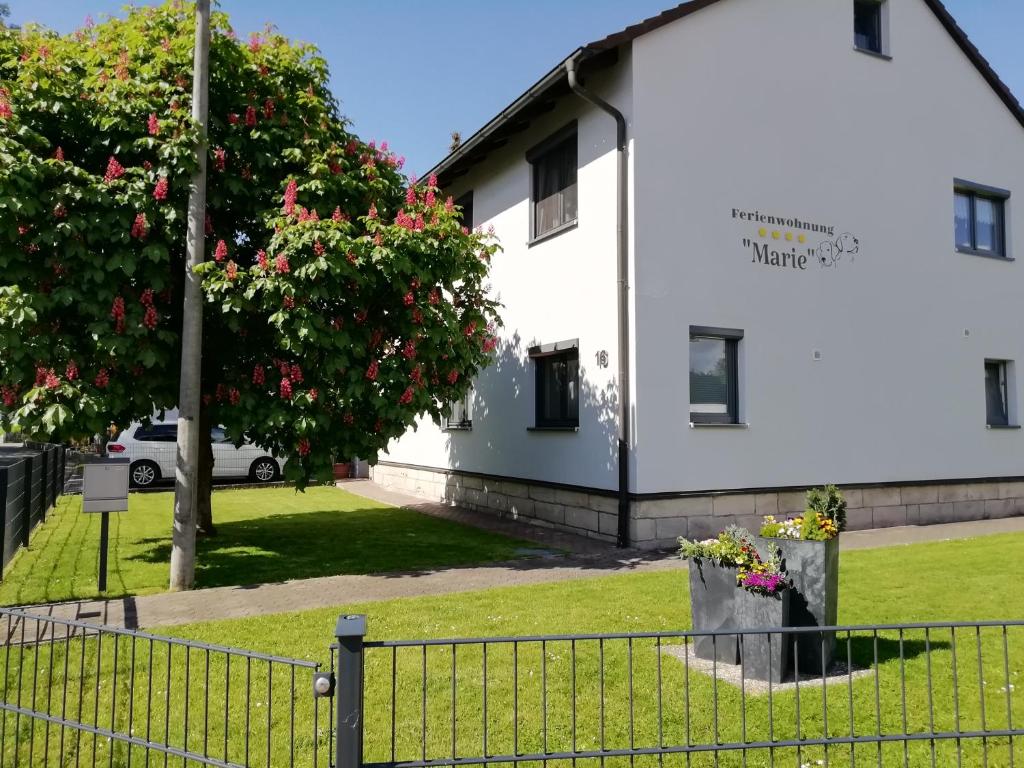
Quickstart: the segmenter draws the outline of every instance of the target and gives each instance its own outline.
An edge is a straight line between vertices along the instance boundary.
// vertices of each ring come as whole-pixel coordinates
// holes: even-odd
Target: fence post
[[[25,456],[25,487],[22,528],[21,532],[22,538],[22,545],[27,549],[30,541],[32,510],[33,499],[32,488],[34,481],[34,472],[38,463],[38,456]]]
[[[6,534],[7,530],[6,521],[6,515],[9,486],[9,467],[0,467],[0,582],[2,582],[4,568],[6,564],[4,557],[7,548],[6,543]]]
[[[336,709],[336,743],[335,768],[361,768],[363,757],[363,644],[366,631],[366,615],[341,615],[338,620],[335,633],[339,647],[335,689]]]

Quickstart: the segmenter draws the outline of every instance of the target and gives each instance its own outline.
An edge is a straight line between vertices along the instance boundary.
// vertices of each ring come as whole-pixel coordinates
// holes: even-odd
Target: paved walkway
[[[518,561],[475,567],[445,568],[419,572],[355,576],[337,576],[243,587],[227,587],[103,601],[86,601],[31,607],[30,612],[130,628],[150,628],[200,621],[237,618],[353,604],[396,598],[448,594],[498,587],[566,581],[609,575],[684,569],[686,565],[671,553],[648,553],[631,550],[619,550],[590,540],[509,521],[505,524],[483,515],[436,505],[423,505],[422,500],[395,494],[366,482],[348,484],[345,489],[372,498],[396,504],[538,542],[543,550],[556,547],[570,554],[548,554]],[[885,547],[1011,532],[1024,532],[1024,518],[1005,519],[918,527],[908,527],[843,533],[842,550]]]

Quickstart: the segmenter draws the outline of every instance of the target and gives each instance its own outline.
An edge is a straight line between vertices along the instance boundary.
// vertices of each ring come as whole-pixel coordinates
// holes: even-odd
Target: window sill
[[[575,433],[579,431],[579,426],[534,426],[532,427],[527,427],[527,432],[566,432]]]
[[[887,61],[892,61],[892,57],[891,55],[856,46],[854,46],[853,50],[860,53]]]
[[[532,247],[535,245],[557,236],[565,232],[575,229],[578,225],[578,218],[554,228],[527,241],[527,247]]]
[[[956,253],[992,259],[1003,262],[1012,262],[1016,260],[1014,258],[997,254],[993,252],[978,250],[960,246],[955,247]]]
[[[467,423],[453,424],[449,424],[442,429],[443,432],[449,432],[472,431],[472,422],[465,422]]]
[[[992,430],[1017,430],[1021,429],[1021,425],[998,425],[988,424],[985,428]]]
[[[743,422],[738,423],[716,422],[690,422],[689,426],[692,429],[717,428],[734,429],[745,429],[749,428],[749,423]]]

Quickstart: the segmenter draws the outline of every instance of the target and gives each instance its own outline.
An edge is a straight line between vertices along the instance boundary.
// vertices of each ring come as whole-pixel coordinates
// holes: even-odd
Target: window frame
[[[888,0],[853,0],[853,46],[856,51],[888,60],[892,58],[890,53],[889,36]],[[878,43],[877,49],[860,45],[858,41],[857,23],[858,19],[858,9],[869,6],[877,8],[876,32]]]
[[[472,190],[469,190],[453,202],[461,209],[460,217],[462,221],[463,226],[472,231],[474,228],[475,223],[474,219],[475,215],[474,206],[474,194]]]
[[[1008,190],[959,179],[954,179],[954,245],[956,252],[1006,261],[1013,261],[1010,251],[1007,233],[1008,202],[1012,194]],[[997,249],[989,250],[977,248],[977,199],[986,200],[994,204],[998,220],[996,229]],[[956,201],[959,196],[968,197],[969,209],[970,246],[965,246],[957,242],[956,225]]]
[[[999,429],[1014,428],[1015,425],[1011,422],[1010,405],[1010,367],[1011,361],[996,359],[988,359],[984,360],[985,380],[986,426],[991,429]],[[1002,403],[1002,420],[994,419],[989,410],[988,385],[989,368],[996,368]]]
[[[580,386],[579,345],[578,338],[550,344],[533,346],[528,351],[529,357],[535,366],[535,410],[534,425],[527,431],[578,431],[580,423],[579,419],[580,403]],[[546,400],[546,374],[549,364],[557,359],[575,360],[576,364],[575,378],[576,396],[576,410],[575,417],[569,415],[569,403],[568,386],[562,394],[564,418],[549,419],[544,416]]]
[[[579,218],[579,153],[577,120],[573,120],[527,152],[526,159],[530,167],[530,192],[528,245],[532,245],[577,227]],[[539,170],[544,161],[548,160],[571,141],[573,147],[575,180],[573,185],[576,189],[576,215],[570,220],[566,220],[542,232],[537,232],[538,220],[536,210],[538,202]],[[563,189],[558,194],[565,194]]]
[[[474,390],[471,386],[462,398],[458,401],[449,402],[449,416],[445,417],[443,427],[444,431],[468,431],[472,430],[472,403]],[[462,403],[464,418],[457,421],[451,419],[452,407],[456,402]]]
[[[726,414],[696,412],[692,410],[693,404],[689,381],[692,374],[692,365],[688,349],[688,370],[687,381],[688,387],[690,423],[694,425],[740,425],[739,400],[739,343],[744,337],[744,330],[702,326],[690,326],[689,343],[698,338],[726,341],[727,369],[727,393]]]

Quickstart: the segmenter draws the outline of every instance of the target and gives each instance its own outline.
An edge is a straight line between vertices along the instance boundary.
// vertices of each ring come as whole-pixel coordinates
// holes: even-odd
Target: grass
[[[343,574],[366,574],[492,562],[514,558],[518,549],[530,544],[407,510],[386,506],[332,487],[314,487],[301,494],[289,488],[214,490],[213,506],[218,535],[198,540],[197,587],[244,585]],[[81,513],[81,496],[67,496],[33,535],[30,548],[17,556],[0,583],[0,605],[26,604],[99,597],[97,585],[100,515]],[[111,515],[107,598],[155,593],[167,589],[173,493],[131,493],[128,512]]]
[[[604,744],[609,747],[657,745],[660,733],[666,744],[715,741],[714,700],[718,708],[717,736],[724,741],[739,739],[782,738],[825,734],[843,736],[852,730],[847,685],[830,687],[824,700],[820,686],[803,686],[798,702],[795,693],[776,693],[773,698],[747,696],[665,657],[660,664],[655,640],[605,641],[602,681],[599,645],[594,641],[534,643],[490,647],[487,662],[487,737],[490,754],[544,750],[572,748],[572,703],[576,701],[576,746],[584,750],[601,744],[601,714],[604,710]],[[689,626],[686,574],[674,570],[360,605],[351,609],[368,615],[369,639],[413,639],[479,636],[674,630]],[[1009,631],[1004,665],[1002,632],[957,632],[955,668],[950,632],[907,632],[902,639],[895,633],[880,634],[877,695],[874,675],[852,682],[853,730],[858,734],[903,733],[903,699],[909,732],[953,728],[958,717],[962,730],[1006,727],[1008,705],[1017,728],[1024,720],[1024,631]],[[840,623],[883,623],[1008,618],[1024,616],[1024,600],[1014,577],[1014,564],[1024,560],[1024,534],[842,554]],[[423,748],[423,667],[426,663],[426,756],[438,759],[452,753],[452,669],[456,668],[456,752],[462,756],[479,755],[484,746],[483,655],[480,646],[460,646],[455,659],[450,646],[437,646],[424,657],[420,649],[369,649],[366,662],[366,762],[391,759],[391,717],[395,717],[397,759],[419,759]],[[204,676],[203,655],[192,653],[192,673],[186,685],[182,653],[167,674],[163,655],[136,670],[137,680],[152,680],[158,694],[156,740],[163,740],[161,712],[171,711],[171,743],[183,744],[182,722],[187,700],[192,723],[203,721],[203,691],[221,703],[227,678],[233,701],[226,724],[216,703],[210,731],[216,755],[227,732],[230,758],[241,763],[246,733],[252,742],[251,766],[290,764],[290,700],[296,701],[296,764],[311,765],[313,744],[320,746],[318,765],[326,765],[328,708],[325,702],[315,732],[307,671],[299,670],[294,688],[279,670],[268,691],[265,667],[245,670],[235,661],[228,674],[218,659]],[[326,663],[334,624],[341,608],[176,627],[164,634]],[[931,745],[926,741],[909,745],[905,762],[902,744],[857,746],[856,765],[957,765],[955,743]],[[119,698],[106,687],[84,709],[109,724],[111,704],[119,700],[118,729],[129,727],[124,704],[130,678],[126,645],[121,647]],[[1009,766],[1006,738],[962,741],[962,766]],[[668,767],[770,765],[768,753],[729,754],[664,758]],[[114,665],[109,641],[98,656],[91,641],[83,641],[81,654],[71,647],[71,686],[77,685],[76,663],[90,670],[98,660],[108,682]],[[790,767],[826,759],[823,748],[806,748],[798,759],[793,750],[775,749],[774,765]],[[854,637],[851,652],[856,664],[872,667],[875,646],[870,634]],[[657,758],[604,759],[604,768],[663,768]],[[829,750],[829,765],[853,765],[848,747]],[[26,679],[35,679],[47,661],[25,659]],[[19,740],[24,758],[31,731],[23,718]],[[135,733],[142,733],[145,708],[139,703],[134,715]],[[126,765],[127,748],[116,746],[111,764]],[[91,765],[93,740],[82,739],[82,757]],[[1016,763],[1024,765],[1024,739],[1015,740]],[[246,721],[242,695],[252,695],[251,722]],[[601,760],[577,760],[578,768],[601,768]],[[99,739],[99,761],[110,756],[110,745]],[[41,724],[35,734],[37,754],[43,743]],[[143,751],[135,748],[132,763],[142,764]],[[63,654],[59,644],[52,651],[59,667]],[[513,724],[513,697],[518,699],[519,717]],[[1013,693],[1005,691],[1007,678],[1018,683]],[[876,694],[881,712],[880,725],[875,718]],[[268,729],[271,734],[269,760],[265,753]],[[658,675],[662,680],[659,719]]]

